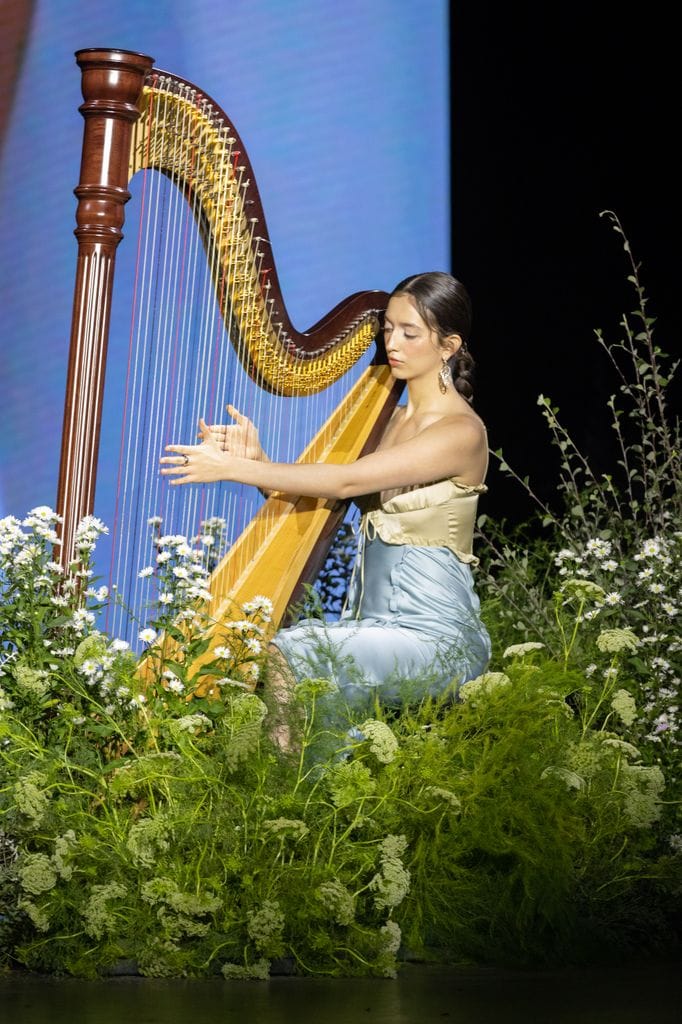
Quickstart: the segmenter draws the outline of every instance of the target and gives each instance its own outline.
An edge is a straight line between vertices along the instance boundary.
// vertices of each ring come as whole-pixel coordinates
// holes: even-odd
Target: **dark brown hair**
[[[455,388],[470,404],[473,399],[473,379],[474,361],[468,349],[472,317],[471,301],[465,287],[450,274],[438,270],[410,276],[399,283],[391,293],[391,297],[397,295],[409,295],[426,324],[437,333],[441,340],[453,334],[459,335],[463,341],[461,347],[448,361],[451,369]]]

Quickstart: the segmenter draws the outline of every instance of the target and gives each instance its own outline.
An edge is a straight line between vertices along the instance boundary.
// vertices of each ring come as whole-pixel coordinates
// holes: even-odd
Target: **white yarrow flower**
[[[596,640],[596,644],[600,651],[604,653],[636,653],[639,643],[638,638],[630,628],[625,628],[605,629],[599,635]]]
[[[521,657],[530,652],[536,650],[543,649],[546,645],[541,642],[536,642],[530,641],[525,643],[515,644],[507,647],[503,654],[503,658],[518,656]]]
[[[207,716],[202,713],[197,713],[180,717],[171,724],[179,731],[193,732],[200,729],[212,728],[212,722]]]
[[[395,735],[387,724],[378,720],[367,720],[359,726],[359,731],[362,741],[369,740],[369,748],[380,763],[389,763],[394,760],[399,744]]]

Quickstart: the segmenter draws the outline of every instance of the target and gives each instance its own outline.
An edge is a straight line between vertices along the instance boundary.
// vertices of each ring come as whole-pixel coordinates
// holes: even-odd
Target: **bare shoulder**
[[[431,409],[399,415],[385,434],[374,456],[389,461],[382,464],[382,469],[390,469],[390,481],[382,489],[414,485],[441,479],[451,478],[466,484],[477,485],[485,478],[488,461],[488,450],[485,426],[480,418],[463,404],[446,409]]]
[[[488,462],[488,443],[486,429],[482,420],[471,411],[457,411],[441,418],[423,432],[423,443],[427,442],[438,457],[442,476],[454,479],[463,484],[475,486],[483,482],[487,474]]]
[[[468,411],[456,411],[433,421],[424,428],[432,434],[436,432],[445,434],[459,446],[477,448],[482,446],[487,447],[487,431],[484,423],[475,413]]]

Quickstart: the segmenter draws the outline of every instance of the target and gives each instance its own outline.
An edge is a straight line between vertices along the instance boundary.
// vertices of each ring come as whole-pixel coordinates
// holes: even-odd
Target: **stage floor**
[[[615,968],[524,971],[475,968],[449,968],[406,964],[395,979],[344,979],[276,977],[266,982],[198,981],[126,977],[95,981],[47,978],[15,973],[0,976],[0,1020],[12,1024],[185,1024],[341,1024],[445,1024],[637,1024],[678,1024],[682,991],[676,964],[642,965]]]

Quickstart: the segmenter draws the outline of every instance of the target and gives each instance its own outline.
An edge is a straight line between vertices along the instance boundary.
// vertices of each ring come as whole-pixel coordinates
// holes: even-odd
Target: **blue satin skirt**
[[[370,709],[376,697],[385,705],[398,706],[460,685],[484,672],[490,657],[490,641],[479,615],[479,600],[475,592],[470,565],[460,562],[448,548],[386,544],[377,536],[361,542],[346,609],[336,623],[307,618],[280,632],[272,640],[285,657],[298,681],[304,678],[326,678],[335,683],[343,700],[353,710]]]

